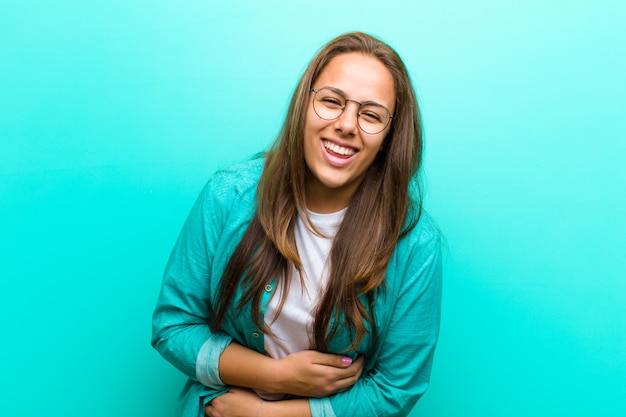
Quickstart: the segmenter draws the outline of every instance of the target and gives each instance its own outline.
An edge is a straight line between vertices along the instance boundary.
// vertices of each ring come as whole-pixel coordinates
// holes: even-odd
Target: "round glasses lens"
[[[338,93],[328,88],[319,89],[315,95],[313,104],[316,114],[323,119],[330,120],[338,118],[342,113],[346,105],[345,97]]]
[[[385,129],[390,119],[388,110],[382,105],[374,103],[363,103],[360,108],[358,122],[362,130],[368,133],[373,134],[378,133]]]

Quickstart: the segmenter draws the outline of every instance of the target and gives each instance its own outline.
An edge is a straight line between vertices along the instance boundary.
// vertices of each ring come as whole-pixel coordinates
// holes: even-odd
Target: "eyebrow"
[[[335,92],[344,96],[344,98],[347,98],[347,96],[344,91],[338,88],[331,86],[320,87],[322,88],[326,88],[330,89]]]
[[[323,86],[316,90],[319,90],[323,88],[327,88],[341,95],[347,100],[358,103],[359,105],[370,104],[375,104],[380,105],[386,108],[390,115],[392,115],[391,111],[387,108],[387,106],[379,102],[373,100],[369,100],[361,102],[353,99],[349,99],[347,98],[347,94],[342,90],[338,88],[331,86]]]

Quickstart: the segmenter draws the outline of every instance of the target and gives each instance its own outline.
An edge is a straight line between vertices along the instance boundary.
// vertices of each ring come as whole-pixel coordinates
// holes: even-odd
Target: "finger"
[[[346,368],[353,364],[354,361],[351,357],[343,355],[337,355],[331,354],[319,353],[319,357],[314,363],[321,365],[334,367],[341,368]]]
[[[359,368],[359,369],[361,372],[364,366],[364,356],[359,356],[352,364],[351,366],[354,367]]]
[[[349,365],[342,369],[338,370],[338,375],[342,378],[349,378],[353,376],[359,376],[362,372],[364,365],[364,361],[363,357],[359,357]]]
[[[364,357],[360,356],[349,366],[338,373],[338,377],[337,381],[339,381],[343,384],[347,384],[349,386],[353,385],[360,377],[363,371],[364,363]]]

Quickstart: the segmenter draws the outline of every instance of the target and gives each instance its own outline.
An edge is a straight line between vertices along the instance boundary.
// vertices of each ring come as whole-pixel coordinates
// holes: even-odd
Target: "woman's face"
[[[309,172],[306,184],[307,208],[315,212],[323,213],[334,212],[346,207],[364,177],[366,171],[375,159],[390,128],[391,121],[381,132],[374,134],[365,133],[359,126],[357,116],[359,105],[353,101],[382,103],[393,115],[395,102],[395,90],[393,77],[388,69],[376,58],[359,53],[348,53],[337,56],[330,61],[313,84],[313,88],[318,90],[324,87],[330,87],[343,93],[346,99],[346,108],[340,116],[333,120],[325,120],[318,116],[313,107],[314,93],[310,93],[304,129],[304,156]]]

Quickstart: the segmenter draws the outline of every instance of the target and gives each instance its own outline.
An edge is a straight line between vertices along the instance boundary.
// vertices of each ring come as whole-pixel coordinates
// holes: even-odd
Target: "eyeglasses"
[[[332,87],[324,87],[317,90],[311,89],[314,94],[313,103],[313,108],[316,114],[321,118],[325,120],[333,120],[339,118],[345,110],[348,102],[353,102],[359,105],[357,116],[357,122],[362,131],[369,134],[376,134],[382,132],[387,126],[393,118],[388,109],[381,104],[371,101],[367,101],[362,103],[355,100],[347,99],[341,91]]]

